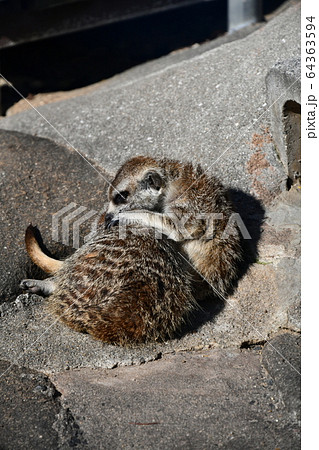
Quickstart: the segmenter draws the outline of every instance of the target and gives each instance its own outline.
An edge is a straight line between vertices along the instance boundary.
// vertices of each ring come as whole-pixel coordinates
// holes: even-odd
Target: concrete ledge
[[[271,106],[270,110],[271,114],[271,132],[279,156],[285,168],[288,179],[288,184],[292,184],[299,180],[301,176],[301,143],[300,139],[301,133],[300,125],[301,113],[301,79],[300,58],[279,62],[273,67],[269,71],[266,77],[267,96],[268,102]]]

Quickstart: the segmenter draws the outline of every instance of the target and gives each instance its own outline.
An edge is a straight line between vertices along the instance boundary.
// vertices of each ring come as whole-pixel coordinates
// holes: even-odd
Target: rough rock
[[[2,243],[0,251],[0,302],[15,298],[21,291],[18,287],[21,279],[36,276],[43,276],[30,262],[25,250],[24,237],[25,229],[31,222],[39,227],[43,236],[44,242],[48,244],[49,249],[57,258],[72,252],[72,228],[70,224],[70,239],[68,248],[52,240],[52,219],[54,214],[73,202],[78,206],[86,208],[81,217],[89,211],[98,211],[105,201],[107,186],[107,174],[98,167],[101,177],[81,156],[62,147],[49,140],[34,137],[19,133],[0,130],[0,197],[1,219],[0,238]],[[90,227],[90,219],[79,226],[83,237]],[[58,223],[59,241],[61,242],[62,223]],[[70,211],[76,210],[76,205]]]
[[[69,410],[62,407],[60,399],[60,394],[45,375],[25,368],[20,368],[5,361],[0,361],[0,374],[1,378],[0,389],[0,424],[1,448],[8,450],[25,448],[40,449],[63,448],[71,448],[75,446],[80,449],[85,443],[78,426]]]
[[[300,335],[294,335],[288,333],[277,336],[265,345],[262,354],[262,361],[264,366],[275,382],[288,413],[292,415],[296,420],[300,421],[301,395],[301,386],[300,382],[301,372],[301,340]]]
[[[235,293],[224,301],[205,302],[190,323],[177,338],[162,344],[147,345],[132,349],[121,348],[94,341],[91,337],[73,331],[58,322],[48,314],[45,305],[46,301],[37,296],[21,295],[15,302],[2,304],[0,328],[1,339],[0,356],[14,363],[49,372],[61,370],[66,367],[104,367],[109,368],[119,365],[141,364],[177,350],[210,347],[237,347],[258,342],[264,342],[283,329],[300,330],[300,191],[292,190],[279,196],[265,211],[258,200],[239,190],[232,190],[233,198],[252,238],[245,242],[247,260]],[[52,214],[72,202],[98,209],[105,194],[105,180],[98,177],[90,166],[78,155],[45,139],[36,138],[13,132],[2,132],[3,168],[3,201],[9,205],[4,215],[5,221],[1,231],[7,245],[1,263],[3,267],[3,291],[8,298],[17,292],[19,281],[26,275],[36,276],[35,268],[29,264],[23,242],[24,230],[27,222],[36,220],[50,249],[58,256],[61,249],[52,239]],[[16,179],[16,167],[24,173],[23,181]],[[65,167],[73,167],[69,177],[64,178]],[[57,164],[65,166],[63,172],[54,170]],[[16,198],[15,203],[10,206],[9,198]],[[257,264],[253,262],[259,253]],[[54,159],[50,158],[54,151]]]

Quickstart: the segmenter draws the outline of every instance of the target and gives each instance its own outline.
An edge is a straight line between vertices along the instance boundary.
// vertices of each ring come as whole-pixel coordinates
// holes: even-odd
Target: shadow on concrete
[[[240,265],[237,280],[229,291],[228,296],[232,295],[235,291],[239,282],[248,271],[251,265],[258,260],[258,244],[261,236],[263,223],[265,214],[265,210],[261,202],[253,196],[237,189],[230,189],[229,193],[233,203],[235,211],[239,213],[252,239],[246,239],[242,238],[243,260]],[[199,306],[198,310],[194,312],[187,322],[179,332],[178,338],[190,332],[194,332],[204,324],[209,321],[213,321],[218,314],[224,309],[226,302],[222,299],[213,293],[204,300],[199,302]]]

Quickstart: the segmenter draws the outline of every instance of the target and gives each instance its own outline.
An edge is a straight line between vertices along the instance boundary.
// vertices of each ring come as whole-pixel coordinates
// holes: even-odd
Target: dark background
[[[190,0],[117,0],[112,1],[92,0],[0,0],[0,71],[25,97],[39,93],[73,89],[85,86],[110,77],[140,63],[165,55],[174,50],[211,40],[227,32],[227,0],[216,0],[195,2]],[[6,110],[21,97],[2,81],[0,88],[0,112],[3,116]],[[268,14],[281,4],[284,0],[263,0],[263,14]]]

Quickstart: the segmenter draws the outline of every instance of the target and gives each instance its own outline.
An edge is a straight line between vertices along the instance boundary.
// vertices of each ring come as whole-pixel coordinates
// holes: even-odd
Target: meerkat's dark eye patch
[[[156,172],[148,172],[145,176],[141,182],[141,185],[143,189],[151,188],[159,191],[163,184],[163,181],[160,175]]]
[[[129,195],[129,191],[122,191],[118,193],[113,197],[113,203],[116,205],[118,205],[126,203],[126,201]]]

